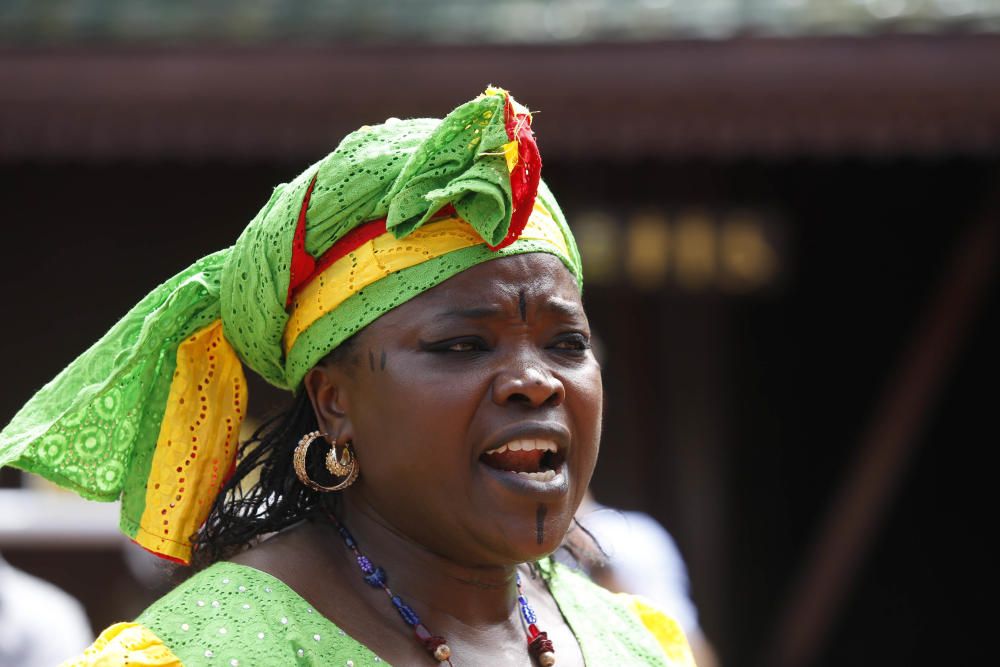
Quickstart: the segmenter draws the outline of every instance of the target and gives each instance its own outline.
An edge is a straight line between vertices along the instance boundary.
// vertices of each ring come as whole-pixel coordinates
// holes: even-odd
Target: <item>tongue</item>
[[[540,450],[516,451],[508,450],[499,454],[484,454],[480,459],[487,465],[497,469],[518,472],[539,472],[541,458],[544,453]]]

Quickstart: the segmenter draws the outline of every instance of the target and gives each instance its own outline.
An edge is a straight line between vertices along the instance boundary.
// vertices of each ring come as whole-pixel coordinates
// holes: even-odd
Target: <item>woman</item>
[[[593,471],[600,432],[602,389],[580,298],[581,272],[575,244],[555,201],[542,182],[530,114],[503,90],[492,88],[441,120],[391,121],[350,134],[333,153],[276,192],[233,247],[205,258],[154,291],[100,341],[34,397],[0,436],[0,461],[38,472],[91,498],[122,499],[122,529],[141,545],[167,558],[211,564],[131,622],[110,627],[74,665],[421,665],[559,665],[690,664],[687,644],[674,623],[640,601],[606,593],[546,559],[562,543]],[[236,434],[247,403],[242,365],[298,395],[292,409],[256,434],[236,462]]]

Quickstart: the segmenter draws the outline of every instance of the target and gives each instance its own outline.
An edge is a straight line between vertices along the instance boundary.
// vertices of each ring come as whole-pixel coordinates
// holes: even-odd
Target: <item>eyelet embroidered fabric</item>
[[[176,349],[182,340],[219,318],[218,293],[222,266],[227,253],[223,251],[204,258],[157,288],[129,312],[105,336],[44,387],[22,408],[3,432],[4,462],[19,456],[18,467],[39,473],[89,499],[110,501],[122,497],[122,530],[132,535],[145,506],[145,484],[176,364]]]
[[[378,655],[340,630],[282,582],[259,570],[230,563],[219,563],[193,577],[145,611],[137,621],[156,634],[187,667],[218,665],[225,667],[278,665],[363,667],[388,665]],[[580,643],[587,665],[643,665],[669,667],[692,667],[687,659],[670,660],[639,619],[619,598],[562,566],[545,561],[539,565],[555,599]],[[682,634],[676,656],[689,656]]]
[[[695,667],[686,639],[674,621],[661,612],[651,612],[650,617],[677,630],[677,634],[670,637],[671,645],[663,646],[644,624],[642,619],[633,611],[630,602],[633,596],[612,593],[598,586],[580,574],[548,558],[538,562],[539,568],[564,617],[578,639],[587,665],[635,665],[673,667]]]
[[[193,577],[141,614],[137,621],[154,632],[186,666],[215,665],[226,667],[277,665],[336,665],[357,667],[386,664],[374,653],[347,635],[319,613],[305,600],[274,577],[255,569],[230,563],[219,563]]]

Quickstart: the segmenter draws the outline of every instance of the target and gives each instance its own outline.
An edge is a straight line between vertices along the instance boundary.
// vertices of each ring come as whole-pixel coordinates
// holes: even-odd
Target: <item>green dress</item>
[[[85,654],[65,665],[188,667],[200,666],[247,667],[315,666],[320,667],[382,667],[388,664],[364,645],[354,640],[281,581],[266,573],[247,566],[224,562],[203,570],[152,605],[133,623],[116,624],[105,631]],[[694,664],[683,635],[671,620],[631,596],[612,594],[562,565],[541,561],[540,566],[555,599],[578,641],[588,666],[648,665],[669,667]]]

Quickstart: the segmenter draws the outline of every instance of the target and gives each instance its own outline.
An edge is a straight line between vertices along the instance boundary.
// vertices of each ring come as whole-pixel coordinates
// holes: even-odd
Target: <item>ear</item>
[[[320,364],[309,370],[304,379],[304,386],[312,405],[320,430],[341,443],[353,441],[353,428],[348,413],[348,392],[346,387],[348,378],[341,369],[332,364]]]

